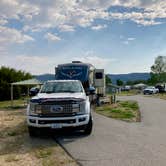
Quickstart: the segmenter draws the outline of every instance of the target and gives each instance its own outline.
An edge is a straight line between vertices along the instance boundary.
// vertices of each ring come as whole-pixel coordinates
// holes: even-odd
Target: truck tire
[[[93,121],[91,115],[89,121],[84,130],[84,134],[89,135],[91,134],[93,126]]]
[[[30,138],[31,137],[36,137],[37,136],[37,132],[35,127],[29,126],[28,125],[28,130]]]

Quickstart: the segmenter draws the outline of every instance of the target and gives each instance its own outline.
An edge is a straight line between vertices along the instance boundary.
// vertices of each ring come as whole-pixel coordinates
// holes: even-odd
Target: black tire
[[[89,121],[84,130],[84,134],[89,135],[92,133],[93,123],[93,122],[91,115]]]
[[[36,137],[37,136],[37,132],[35,127],[29,126],[28,125],[28,130],[30,138],[31,137]]]

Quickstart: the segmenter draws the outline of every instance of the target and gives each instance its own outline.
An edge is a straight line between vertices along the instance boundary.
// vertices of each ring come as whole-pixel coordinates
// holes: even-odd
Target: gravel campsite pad
[[[53,165],[57,166],[62,165],[73,166],[77,165],[74,160],[70,158],[64,150],[58,145],[54,139],[47,137],[49,138],[30,138],[27,132],[27,128],[25,118],[25,111],[23,110],[2,110],[1,108],[0,113],[0,127],[1,125],[0,132],[0,165],[6,166],[10,165],[14,166],[19,164],[21,166],[27,165],[32,166],[40,165],[43,166],[48,166]]]

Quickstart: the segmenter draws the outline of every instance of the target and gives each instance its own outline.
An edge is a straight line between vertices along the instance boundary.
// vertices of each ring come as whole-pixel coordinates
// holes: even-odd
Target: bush
[[[11,85],[9,85],[13,82],[16,82],[32,78],[32,75],[29,73],[19,70],[18,71],[12,68],[2,66],[0,69],[0,101],[7,100],[11,99],[10,98],[10,89]],[[15,88],[14,86],[14,98],[18,98],[20,97],[22,93],[26,93],[27,91],[25,87],[20,87],[16,86]]]

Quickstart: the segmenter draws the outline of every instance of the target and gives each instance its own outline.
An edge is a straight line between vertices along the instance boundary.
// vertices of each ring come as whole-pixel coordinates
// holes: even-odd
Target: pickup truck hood
[[[38,93],[38,95],[32,98],[33,100],[38,99],[86,99],[86,95],[83,93],[53,93],[49,94],[45,93]]]

